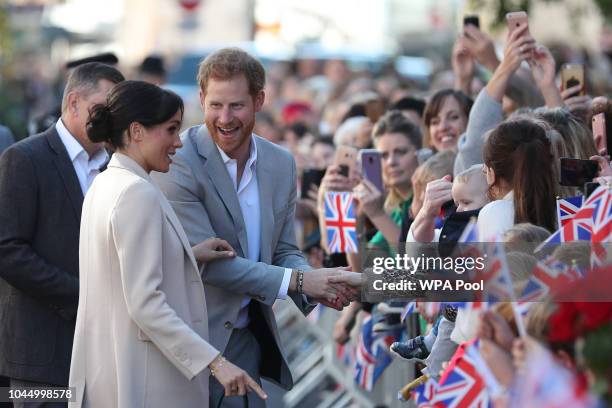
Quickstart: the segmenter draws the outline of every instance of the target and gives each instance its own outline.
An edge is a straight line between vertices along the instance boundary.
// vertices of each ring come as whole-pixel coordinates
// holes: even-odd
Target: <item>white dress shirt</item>
[[[109,156],[105,149],[101,149],[91,157],[87,153],[76,139],[68,130],[63,123],[60,118],[56,124],[56,129],[72,163],[79,181],[84,196],[95,178],[100,172],[100,168],[108,161]]]
[[[217,146],[223,162],[230,176],[239,201],[247,235],[247,258],[258,263],[260,259],[261,222],[259,192],[256,172],[257,150],[254,138],[251,138],[250,150],[250,154],[246,164],[239,185],[237,179],[237,160],[231,158],[221,149]],[[244,328],[248,326],[249,321],[248,308],[251,298],[247,296],[242,299],[241,308],[237,320],[234,325],[235,328]],[[285,267],[285,273],[277,297],[279,299],[286,299],[292,270]]]

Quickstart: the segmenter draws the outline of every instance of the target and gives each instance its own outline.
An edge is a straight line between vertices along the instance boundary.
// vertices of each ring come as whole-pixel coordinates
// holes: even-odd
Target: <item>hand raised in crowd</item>
[[[475,62],[472,55],[465,46],[465,35],[460,35],[455,42],[452,53],[451,62],[453,71],[455,78],[455,84],[454,88],[463,92],[467,95],[471,95],[471,86],[475,71]]]
[[[532,57],[535,46],[535,42],[532,37],[528,34],[528,25],[523,25],[509,33],[506,46],[504,50],[504,55],[503,59],[495,71],[492,77],[486,86],[487,92],[493,99],[501,103],[504,96],[510,79],[520,66],[523,61]]]
[[[533,52],[536,47],[535,41],[531,35],[527,34],[528,30],[528,25],[521,25],[519,28],[509,33],[507,40],[506,48],[504,50],[504,56],[500,66],[507,68],[510,73],[514,73],[518,69],[522,62],[533,57]]]
[[[512,384],[514,379],[515,373],[512,356],[508,351],[504,349],[494,342],[490,340],[480,338],[480,352],[482,357],[499,383],[506,388],[510,387]]]
[[[327,191],[350,191],[358,184],[360,179],[359,175],[356,171],[352,171],[348,176],[342,174],[340,165],[333,164],[327,168],[326,172],[321,182],[320,193]]]
[[[487,339],[493,342],[503,349],[508,352],[512,351],[512,346],[515,336],[506,320],[498,313],[492,311],[488,311],[483,313],[480,320],[480,324],[478,328],[478,334],[481,339]]]
[[[244,395],[248,392],[254,391],[261,399],[267,399],[267,395],[259,385],[244,371],[221,356],[218,356],[209,366],[211,373],[224,388],[226,397],[239,396]]]
[[[193,252],[197,262],[200,264],[216,260],[233,258],[237,255],[234,250],[228,242],[219,238],[209,238],[192,247]]]
[[[367,179],[362,179],[361,181],[353,190],[355,197],[358,201],[360,211],[366,215],[371,219],[384,214],[384,197],[383,192],[379,191],[377,187]]]
[[[452,184],[450,175],[443,176],[443,178],[429,182],[426,186],[423,196],[423,202],[417,214],[411,227],[412,234],[416,242],[431,242],[435,236],[435,219],[441,211],[442,205],[452,199]]]
[[[555,72],[556,64],[552,55],[548,49],[542,45],[537,45],[533,52],[533,56],[528,61],[534,79],[543,96],[548,107],[554,107],[563,106],[563,100],[559,91],[555,83]]]
[[[581,90],[583,85],[578,85],[561,91],[561,94],[564,104],[571,113],[578,117],[585,119],[591,108],[592,101],[592,97],[589,95],[578,95]]]
[[[449,174],[440,179],[429,182],[426,187],[423,204],[420,213],[423,212],[423,214],[429,218],[435,218],[440,212],[443,204],[453,199],[451,194],[452,186],[452,178]]]
[[[491,38],[473,25],[469,24],[469,25],[464,26],[464,34],[462,37],[462,44],[474,59],[490,71],[494,71],[500,63],[499,59],[496,54],[494,44]]]

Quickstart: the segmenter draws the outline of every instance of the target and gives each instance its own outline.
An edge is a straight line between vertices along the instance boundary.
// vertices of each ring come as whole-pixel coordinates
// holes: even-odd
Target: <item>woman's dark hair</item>
[[[492,130],[483,148],[484,164],[495,171],[495,181],[491,188],[499,185],[500,181],[505,181],[512,190],[514,195],[515,223],[531,223],[545,228],[552,232],[556,229],[555,190],[553,171],[553,157],[551,153],[551,145],[542,127],[528,120],[518,120],[502,123]]]
[[[382,135],[390,133],[400,133],[407,137],[416,150],[420,149],[421,147],[422,138],[420,128],[398,110],[392,110],[386,112],[375,124],[372,131],[372,136],[374,140],[379,139]]]
[[[425,133],[423,143],[424,147],[432,147],[429,132],[429,127],[432,121],[439,113],[444,103],[448,97],[454,97],[465,115],[466,119],[469,118],[469,114],[473,104],[473,100],[468,96],[463,93],[463,92],[451,89],[444,89],[435,93],[428,102],[423,113],[423,120],[425,127]]]
[[[113,87],[108,96],[105,104],[99,104],[92,107],[86,128],[89,139],[94,143],[107,142],[115,149],[125,147],[126,141],[123,136],[125,132],[133,122],[138,122],[146,128],[161,124],[169,120],[178,111],[184,112],[184,107],[182,99],[174,93],[149,83],[141,81],[124,81]]]

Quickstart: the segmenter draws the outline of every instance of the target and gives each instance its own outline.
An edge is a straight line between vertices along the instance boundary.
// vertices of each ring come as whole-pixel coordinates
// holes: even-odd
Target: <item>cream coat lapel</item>
[[[131,172],[144,179],[152,185],[156,190],[159,196],[162,209],[166,217],[177,234],[186,252],[194,267],[195,274],[199,276],[197,263],[193,254],[193,252],[183,228],[167,200],[145,170],[132,159],[127,156],[120,153],[115,153],[113,156],[113,160],[109,163],[109,167],[119,167]]]

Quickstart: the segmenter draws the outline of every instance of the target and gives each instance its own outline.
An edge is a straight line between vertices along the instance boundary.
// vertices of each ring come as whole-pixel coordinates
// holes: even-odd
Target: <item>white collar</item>
[[[82,146],[66,127],[60,117],[56,124],[56,130],[67,151],[69,157],[72,162],[80,155],[84,153],[87,160],[93,166],[98,168],[102,166],[109,158],[108,152],[103,148],[98,151],[91,157],[89,155]]]
[[[256,162],[257,158],[257,151],[255,139],[252,135],[251,137],[250,154],[245,167],[248,168],[252,166]],[[231,158],[215,143],[215,147],[216,146],[221,156],[222,160],[225,165],[231,160],[236,160]]]
[[[84,150],[80,143],[76,139],[65,126],[61,118],[56,122],[56,129],[67,151],[69,157],[71,161],[74,161],[76,157],[80,155]]]

